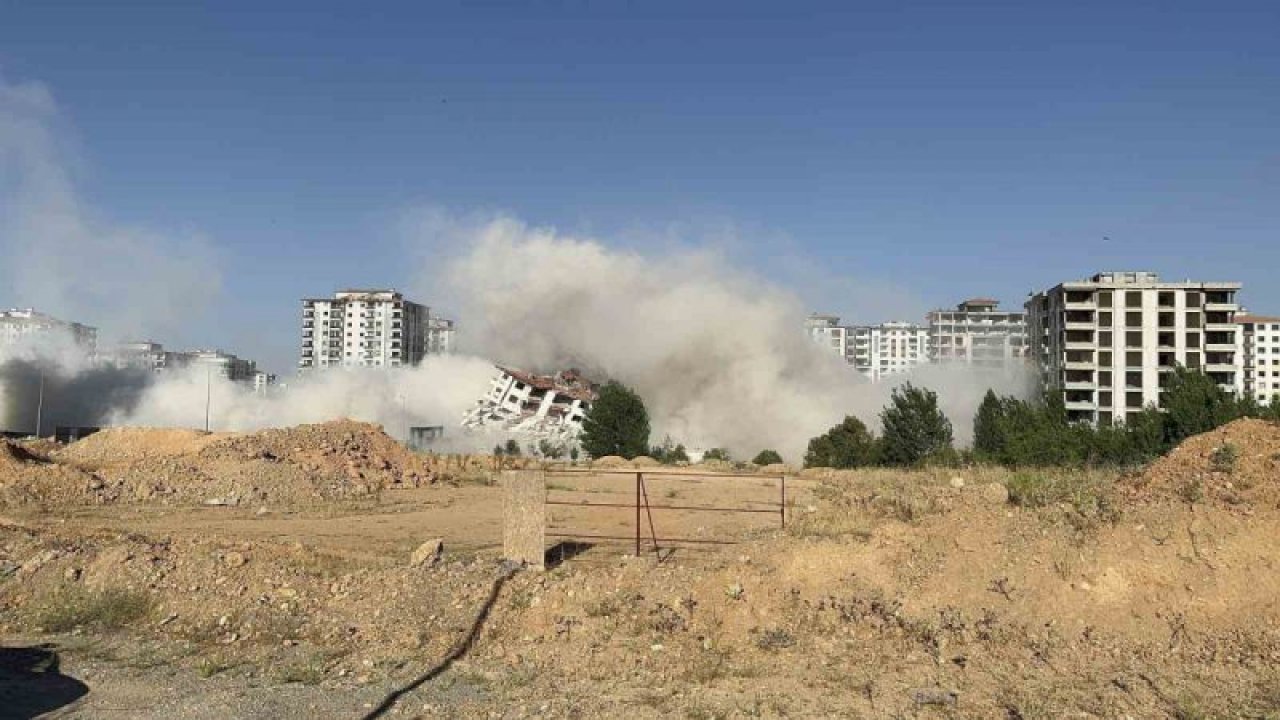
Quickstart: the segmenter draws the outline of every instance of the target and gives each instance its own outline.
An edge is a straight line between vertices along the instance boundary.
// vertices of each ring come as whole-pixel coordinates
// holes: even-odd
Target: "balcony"
[[[1236,343],[1232,342],[1229,343],[1217,341],[1219,342],[1207,342],[1204,349],[1208,352],[1233,352],[1238,349]]]
[[[1225,362],[1217,360],[1207,362],[1204,366],[1205,373],[1234,373],[1237,368],[1233,362]]]
[[[1082,411],[1091,412],[1096,410],[1096,404],[1091,400],[1068,400],[1064,402],[1065,409],[1069,411]]]

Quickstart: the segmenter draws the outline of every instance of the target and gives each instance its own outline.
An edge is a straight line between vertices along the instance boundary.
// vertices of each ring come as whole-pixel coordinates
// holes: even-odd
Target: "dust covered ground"
[[[245,436],[173,435],[171,445],[132,430],[67,447],[9,445],[0,461],[0,617],[6,648],[48,645],[59,651],[61,674],[84,685],[85,694],[51,711],[53,717],[123,718],[363,717],[392,692],[438,670],[388,708],[387,717],[724,717],[1117,718],[1280,717],[1280,427],[1244,420],[1187,442],[1148,469],[1131,473],[976,470],[805,472],[788,479],[789,523],[783,531],[776,515],[654,511],[657,536],[738,541],[733,545],[694,544],[657,559],[620,541],[572,547],[545,572],[523,571],[501,581],[501,491],[491,483],[495,459],[412,457],[371,426],[331,424]],[[651,504],[769,509],[780,499],[775,477],[654,477],[645,484]],[[626,505],[634,500],[633,478],[605,475],[548,475],[550,497],[571,502]],[[635,531],[633,509],[551,506],[552,526],[566,532],[624,536]],[[0,668],[0,705],[19,708],[21,675]],[[442,554],[421,544],[443,538]]]

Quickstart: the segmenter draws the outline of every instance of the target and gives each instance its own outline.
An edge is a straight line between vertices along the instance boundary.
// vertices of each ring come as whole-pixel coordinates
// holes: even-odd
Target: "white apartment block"
[[[426,306],[407,300],[395,290],[344,290],[335,293],[332,298],[303,299],[302,347],[299,370],[334,367],[392,367],[417,365],[428,351],[429,310]]]
[[[203,368],[230,381],[250,383],[254,382],[257,371],[255,362],[237,357],[236,355],[219,350],[197,350],[189,352],[167,353],[166,366],[171,367],[186,367]]]
[[[926,327],[911,323],[894,321],[870,326],[856,326],[851,328],[852,334],[847,354],[856,370],[873,381],[878,381],[887,376],[902,373],[928,361],[929,335]]]
[[[843,358],[847,358],[848,340],[850,328],[840,325],[838,316],[813,313],[806,321],[805,326],[810,339]]]
[[[456,326],[453,320],[431,315],[428,320],[427,341],[427,354],[452,354],[456,348]]]
[[[162,344],[148,341],[122,343],[104,356],[104,362],[118,369],[131,369],[144,370],[152,372],[161,372],[167,367],[169,358],[172,354],[165,351]]]
[[[1236,315],[1242,334],[1243,356],[1243,390],[1245,397],[1251,397],[1261,404],[1280,403],[1280,318],[1247,314]]]
[[[97,339],[97,328],[74,322],[68,322],[29,308],[21,309],[0,310],[0,345],[14,344],[29,339],[33,340],[42,336],[51,337],[62,334],[91,356],[96,353]]]
[[[806,330],[811,340],[843,358],[860,373],[872,381],[878,381],[884,377],[903,372],[928,361],[928,328],[908,322],[888,322],[877,325],[855,326],[841,326],[839,316],[814,314],[806,320]]]
[[[953,310],[935,310],[927,314],[929,345],[929,361],[939,363],[961,363],[980,367],[1003,368],[1024,362],[1026,354],[1026,326],[1024,313],[998,310],[998,300],[986,298],[974,298],[962,302]]]
[[[1026,303],[1029,348],[1046,388],[1062,392],[1069,418],[1104,425],[1120,423],[1149,405],[1160,406],[1161,389],[1172,370],[1179,365],[1202,369],[1224,389],[1237,393],[1243,390],[1244,365],[1240,328],[1236,323],[1238,282],[1162,282],[1154,272],[1104,272],[1084,281],[1067,282],[1033,295]]]

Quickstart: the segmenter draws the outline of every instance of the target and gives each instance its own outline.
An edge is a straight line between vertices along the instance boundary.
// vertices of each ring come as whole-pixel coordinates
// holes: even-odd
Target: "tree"
[[[519,444],[515,438],[511,438],[506,441],[504,448],[505,454],[512,457],[519,457],[521,454],[521,449]]]
[[[544,457],[552,459],[559,459],[564,453],[564,447],[551,443],[548,439],[543,439],[539,441],[538,447],[539,453]]]
[[[805,467],[853,468],[874,464],[876,457],[876,441],[863,423],[854,416],[846,416],[843,421],[824,434],[811,439],[804,459]]]
[[[1004,449],[1007,442],[1003,432],[1003,422],[1005,418],[1005,405],[992,389],[988,389],[974,419],[974,434],[973,449],[975,454],[982,459],[995,459]]]
[[[602,389],[584,418],[581,446],[589,455],[597,458],[615,454],[630,460],[644,454],[649,448],[648,443],[650,430],[648,415],[642,400],[635,392],[616,381],[610,381]]]
[[[668,454],[667,461],[672,464],[679,463],[688,463],[690,459],[684,444],[677,444],[673,450]]]
[[[1165,412],[1165,442],[1171,446],[1190,436],[1211,430],[1239,417],[1239,409],[1233,395],[1221,389],[1215,381],[1203,372],[1179,366],[1169,376],[1162,401]]]
[[[731,457],[727,449],[716,447],[715,448],[711,448],[704,452],[702,460],[707,461],[714,461],[731,462]]]
[[[499,444],[494,446],[493,452],[494,457],[502,457],[504,454],[504,450],[503,445]]]
[[[782,464],[783,460],[779,453],[771,449],[766,449],[759,452],[752,461],[752,463],[759,466],[763,466],[775,464]]]
[[[881,412],[882,427],[880,460],[883,464],[904,466],[917,465],[936,455],[952,448],[953,432],[951,423],[939,409],[935,392],[907,383],[893,391],[890,405]]]

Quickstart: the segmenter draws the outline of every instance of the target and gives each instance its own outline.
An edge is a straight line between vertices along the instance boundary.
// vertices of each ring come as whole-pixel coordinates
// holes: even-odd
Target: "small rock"
[[[267,507],[263,506],[256,511],[256,516],[261,516],[265,515],[269,512]]]
[[[962,477],[958,476],[953,476],[950,480],[951,487],[958,489],[965,487],[965,481]]]
[[[64,574],[65,579],[72,582],[79,580],[82,572],[80,568],[71,567],[67,569]]]
[[[246,564],[248,560],[246,556],[242,553],[233,551],[225,554],[223,560],[226,565],[233,568],[242,566]]]
[[[411,555],[410,562],[410,567],[424,567],[433,565],[440,560],[443,552],[443,542],[442,538],[433,538],[421,544]]]
[[[918,688],[911,691],[912,700],[918,705],[954,706],[957,702],[958,694],[955,690],[945,690],[937,688]]]

